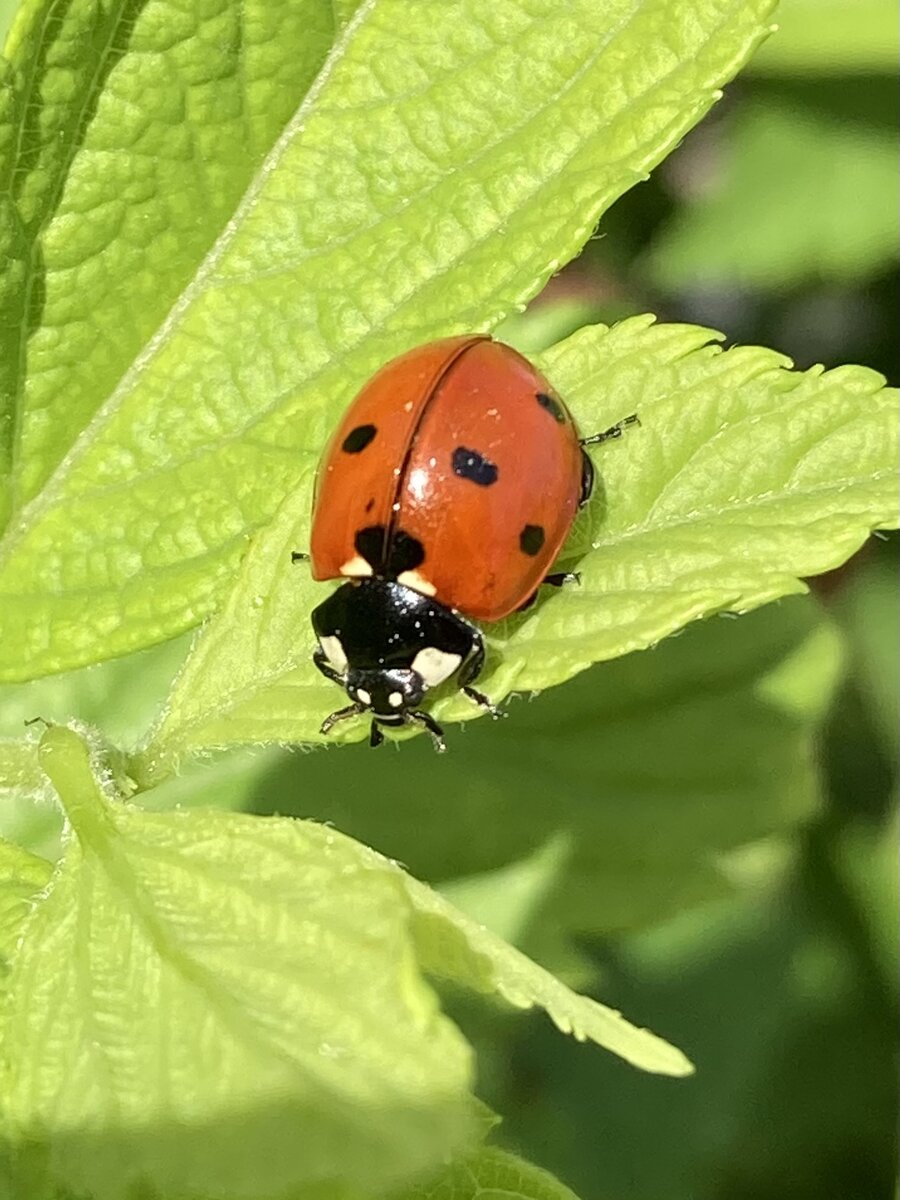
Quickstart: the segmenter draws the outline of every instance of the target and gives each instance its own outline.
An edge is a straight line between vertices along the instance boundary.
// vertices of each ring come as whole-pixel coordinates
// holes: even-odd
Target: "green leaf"
[[[0,835],[52,860],[58,857],[64,816],[38,760],[39,724],[25,730],[24,723],[37,716],[49,722],[76,721],[99,732],[110,746],[130,748],[137,744],[159,712],[191,642],[189,635],[115,660],[18,685],[0,685],[0,734],[20,735],[0,738]],[[215,796],[215,806],[220,809],[240,809],[272,763],[276,751],[234,752],[197,763],[184,772],[170,778],[143,799],[144,806],[162,811],[203,802],[197,779],[202,775],[204,789]]]
[[[25,727],[33,718],[59,722],[75,720],[98,730],[110,744],[127,749],[136,745],[156,717],[191,641],[184,638],[108,662],[19,685],[0,685],[0,835],[54,860],[59,854],[63,815],[37,759],[41,726]],[[241,762],[203,764],[207,787],[216,793],[217,807],[239,807],[246,793],[249,776],[264,769],[264,758],[243,754]],[[174,777],[152,794],[152,807],[165,808],[191,802],[197,788],[190,774]]]
[[[17,7],[18,7],[18,0],[0,0],[0,46],[3,43]]]
[[[16,685],[0,685],[0,737],[22,736],[26,723],[39,716],[46,722],[64,722],[75,719],[99,728],[110,741],[126,748],[136,745],[159,713],[173,680],[190,647],[190,638],[180,638],[156,647],[98,665]]]
[[[85,742],[71,729],[53,725],[41,740],[41,761],[65,806],[73,831],[62,862],[24,926],[11,971],[2,1028],[3,1090],[0,1115],[6,1151],[26,1179],[41,1162],[49,1180],[106,1200],[141,1187],[222,1197],[262,1197],[313,1184],[364,1196],[395,1186],[472,1147],[483,1127],[470,1094],[471,1053],[456,1029],[440,1013],[419,968],[524,1006],[541,1005],[560,1027],[610,1048],[643,1068],[681,1075],[690,1067],[679,1052],[590,999],[578,996],[378,854],[319,824],[212,812],[143,813],[105,792]]]
[[[781,0],[777,12],[778,32],[763,45],[751,64],[754,72],[831,75],[870,72],[897,73],[897,34],[896,7],[892,0]]]
[[[497,995],[515,1008],[542,1008],[562,1032],[606,1048],[634,1066],[650,1072],[676,1076],[688,1075],[693,1069],[683,1053],[647,1030],[634,1027],[617,1012],[586,996],[578,995],[536,963],[448,903],[440,894],[402,871],[397,865],[368,847],[330,831],[323,836],[339,842],[363,866],[393,870],[402,881],[413,910],[412,929],[418,961],[427,974],[486,995]]]
[[[682,205],[655,241],[644,266],[654,286],[669,290],[726,285],[774,289],[823,280],[841,282],[863,279],[897,261],[896,213],[900,204],[894,127],[865,122],[848,104],[843,83],[844,112],[802,103],[802,96],[763,97],[748,105],[722,128],[715,173],[699,198]]]
[[[336,29],[343,29],[350,21],[360,6],[361,0],[331,0],[331,6],[333,11]]]
[[[627,316],[634,315],[635,310],[623,312],[611,320],[608,313],[615,306],[610,303],[602,304],[596,299],[564,296],[558,299],[540,297],[523,312],[514,314],[504,320],[493,332],[496,338],[512,346],[527,357],[533,357],[587,325],[616,321]]]
[[[495,1200],[578,1200],[572,1192],[547,1172],[511,1154],[493,1147],[483,1147],[473,1156],[447,1166],[426,1182],[405,1189],[391,1200]]]
[[[40,769],[37,758],[36,739],[23,737],[18,739],[0,739],[0,797],[9,792],[39,794],[45,790],[46,781]]]
[[[4,988],[12,957],[16,949],[23,925],[31,909],[36,894],[48,884],[52,870],[51,865],[44,860],[28,853],[17,846],[0,839],[0,991]]]
[[[45,896],[28,920],[8,983],[0,1128],[29,1165],[33,1146],[45,1155],[51,1179],[104,1200],[150,1185],[163,1192],[258,1198],[316,1182],[368,1195],[435,1166],[473,1141],[469,1050],[417,972],[402,878],[386,864],[361,862],[349,842],[316,825],[211,812],[143,813],[105,796],[91,769],[87,747],[73,731],[56,726],[42,738],[42,762],[66,807],[75,834]]]
[[[39,785],[33,777],[35,755],[31,755],[28,764],[27,786],[0,793],[0,836],[49,861],[55,861],[60,857],[64,818],[44,776]]]
[[[583,981],[583,960],[573,952],[573,942],[652,924],[745,885],[734,869],[733,854],[744,846],[796,828],[816,812],[820,794],[813,756],[819,725],[832,697],[841,659],[839,639],[808,598],[794,598],[737,620],[718,618],[700,622],[654,649],[587,670],[565,687],[511,705],[505,722],[475,722],[455,734],[448,753],[437,758],[425,739],[402,746],[402,763],[386,748],[376,754],[364,746],[347,747],[339,753],[292,755],[277,759],[248,802],[259,812],[290,812],[324,821],[406,865],[415,876],[437,883],[454,904],[570,980]]]
[[[158,713],[190,643],[183,638],[112,661],[24,684],[0,684],[0,836],[5,834],[15,841],[34,839],[43,852],[47,847],[48,825],[62,821],[59,809],[48,809],[49,787],[37,756],[40,726],[28,724],[38,718],[45,722],[79,720],[101,731],[112,743],[129,749],[136,745]],[[20,801],[29,798],[36,803],[37,828],[31,835],[22,828],[31,822]]]
[[[579,1042],[589,1040],[608,1049],[631,1064],[648,1071],[677,1076],[689,1074],[693,1069],[683,1053],[648,1031],[634,1027],[617,1012],[588,997],[574,993],[559,980],[491,932],[457,910],[433,890],[407,876],[406,886],[418,914],[414,928],[419,959],[427,973],[485,994],[498,994],[516,1008],[541,1007],[563,1033],[572,1034]]]
[[[706,111],[761,37],[772,0],[609,0],[492,0],[411,6],[404,0],[369,0],[345,28],[311,90],[273,141],[274,117],[250,139],[256,153],[216,167],[228,180],[228,197],[212,203],[194,177],[193,143],[214,143],[241,157],[246,131],[215,119],[220,107],[201,82],[217,75],[221,45],[238,46],[233,27],[246,6],[224,2],[219,18],[195,31],[169,28],[167,9],[147,4],[134,24],[72,158],[59,206],[41,238],[43,306],[29,345],[27,402],[19,415],[23,496],[42,488],[17,516],[0,551],[0,670],[10,681],[83,664],[155,642],[195,624],[221,602],[250,533],[268,521],[320,450],[337,414],[370,371],[402,348],[442,333],[490,326],[534,295],[552,272],[579,251],[605,208],[653,166]],[[144,189],[153,193],[146,238],[163,244],[145,270],[129,241],[144,211]],[[171,92],[153,72],[180,74],[183,54],[194,90]],[[153,176],[153,161],[189,163],[173,182]],[[258,26],[268,33],[281,10],[258,0]],[[293,73],[296,47],[279,33],[274,39]],[[196,126],[182,127],[181,106],[196,98]],[[106,266],[132,286],[108,288]],[[260,82],[258,103],[282,92]],[[290,7],[304,33],[307,5]],[[171,274],[159,264],[170,252],[178,261]],[[184,226],[196,221],[203,235],[189,238]],[[235,206],[233,177],[247,190]],[[101,305],[104,324],[85,318]],[[235,51],[221,71],[244,62]],[[297,106],[297,86],[282,94]]]
[[[12,184],[16,225],[10,295],[3,295],[0,392],[3,411],[11,414],[2,450],[10,492],[3,516],[33,499],[143,349],[198,268],[322,64],[335,32],[332,8],[323,0],[297,0],[279,11],[263,0],[221,0],[175,12],[165,3],[76,0],[61,8],[50,0],[27,0],[18,16],[6,49],[15,72],[9,119],[11,138],[0,167]],[[132,426],[127,443],[119,442],[118,455],[138,454],[151,429]]]
[[[488,628],[489,664],[483,686],[495,701],[515,690],[540,689],[561,682],[589,665],[652,645],[698,616],[723,609],[746,610],[806,588],[799,579],[837,566],[859,547],[871,528],[896,522],[897,406],[878,375],[861,367],[789,373],[782,357],[758,348],[719,349],[705,344],[712,334],[690,326],[652,326],[649,318],[634,318],[614,327],[585,329],[543,356],[547,372],[570,402],[582,429],[601,429],[631,411],[639,411],[643,425],[596,456],[602,479],[585,519],[578,523],[561,561],[578,567],[582,585],[545,598],[533,610]],[[145,782],[164,776],[179,757],[192,750],[254,741],[317,741],[319,721],[339,702],[339,693],[312,669],[308,613],[325,594],[304,568],[290,565],[290,551],[308,544],[309,481],[285,502],[275,520],[250,548],[230,599],[199,639],[175,687],[154,738],[132,769]],[[433,705],[437,714],[458,720],[478,715],[466,698],[450,695]],[[364,722],[347,722],[333,740],[361,737]]]
[[[549,837],[535,852],[491,870],[447,881],[440,888],[441,894],[452,902],[454,906],[507,941],[517,945],[521,943],[536,915],[557,889],[562,886],[573,855],[572,837],[561,832]],[[522,793],[517,788],[516,798],[521,801]],[[490,814],[485,812],[485,825],[490,819]],[[442,865],[442,874],[446,871],[446,860]]]
[[[262,782],[282,756],[278,750],[230,751],[211,760],[205,758],[142,796],[143,806],[154,811],[169,811],[177,808],[213,806],[220,810],[237,810],[248,807]],[[51,861],[56,861],[62,852],[63,812],[45,774],[40,770],[36,744],[0,742],[0,769],[19,767],[22,772],[17,782],[14,776],[6,793],[0,788],[0,835]]]

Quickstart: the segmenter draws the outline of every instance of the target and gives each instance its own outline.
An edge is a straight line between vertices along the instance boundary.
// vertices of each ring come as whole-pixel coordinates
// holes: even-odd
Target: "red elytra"
[[[536,592],[567,537],[586,488],[585,461],[573,419],[547,379],[515,350],[485,336],[471,335],[434,341],[398,357],[376,373],[351,404],[326,450],[318,476],[310,552],[315,579],[379,577],[396,580],[469,617],[494,622],[521,607]]]

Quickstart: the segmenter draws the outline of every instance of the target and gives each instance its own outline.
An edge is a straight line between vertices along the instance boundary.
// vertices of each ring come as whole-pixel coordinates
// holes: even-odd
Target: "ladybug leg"
[[[373,719],[370,726],[369,747],[376,748],[382,744],[384,740],[384,736],[376,720]]]
[[[329,680],[341,686],[344,684],[344,678],[331,663],[321,648],[317,648],[313,654],[313,662],[320,672]]]
[[[583,508],[589,500],[593,490],[595,474],[594,467],[591,459],[585,451],[584,447],[603,443],[621,437],[625,429],[631,426],[640,424],[637,414],[632,414],[616,424],[599,433],[580,439],[580,444],[582,448],[582,471],[578,507]]]
[[[542,585],[548,585],[553,587],[560,588],[570,583],[581,584],[581,576],[580,572],[559,572],[546,575],[542,582]]]
[[[292,551],[291,558],[291,563],[305,562],[309,562],[310,556],[307,552],[296,551]]]
[[[641,424],[637,414],[632,414],[602,432],[580,439],[580,443],[582,447],[599,444],[621,437],[625,429],[632,426]]]
[[[494,719],[504,718],[507,715],[493,704],[485,694],[469,686],[463,686],[461,689],[467,697],[480,707],[489,712]]]
[[[436,752],[441,753],[446,752],[446,745],[443,739],[443,731],[441,727],[428,713],[421,710],[413,710],[404,715],[408,723],[415,723],[424,727],[430,734]]]
[[[560,588],[570,583],[580,584],[582,575],[578,572],[560,572],[547,575],[541,582],[541,586],[548,585],[553,587]],[[538,598],[539,590],[536,591],[514,611],[519,612],[526,611],[532,607]]]
[[[468,685],[479,676],[483,668],[485,660],[485,653],[483,641],[479,633],[473,630],[473,649],[469,657],[461,667],[458,678],[459,687],[467,697],[480,707],[486,710],[496,719],[505,716],[482,692]]]
[[[582,447],[582,469],[578,505],[579,509],[583,508],[588,502],[592,494],[595,480],[595,473],[593,463],[590,457]]]
[[[319,732],[324,735],[328,733],[335,724],[342,721],[361,714],[364,710],[364,706],[358,702],[345,708],[333,712],[322,722]]]

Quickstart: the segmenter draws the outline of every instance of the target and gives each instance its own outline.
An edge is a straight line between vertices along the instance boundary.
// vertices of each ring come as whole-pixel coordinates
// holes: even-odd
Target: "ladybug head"
[[[466,620],[434,599],[395,581],[369,577],[347,581],[312,612],[312,622],[318,641],[312,660],[324,676],[345,690],[352,704],[328,716],[321,727],[326,734],[336,722],[366,713],[373,714],[371,744],[380,743],[379,726],[396,727],[415,723],[429,731],[438,750],[444,749],[440,728],[431,716],[419,707],[429,691],[447,682],[465,663],[479,665],[484,656],[479,633]]]
[[[350,668],[342,682],[353,703],[349,707],[333,713],[322,723],[321,731],[327,733],[335,722],[354,715],[371,711],[370,745],[377,746],[383,741],[380,726],[397,727],[410,724],[422,727],[430,733],[436,749],[441,753],[446,749],[442,729],[430,715],[417,707],[423,699],[428,686],[420,673],[411,668]]]
[[[345,688],[350,698],[376,715],[380,723],[394,725],[404,724],[406,713],[418,706],[424,698],[426,687],[423,677],[413,668],[351,669],[347,673]]]

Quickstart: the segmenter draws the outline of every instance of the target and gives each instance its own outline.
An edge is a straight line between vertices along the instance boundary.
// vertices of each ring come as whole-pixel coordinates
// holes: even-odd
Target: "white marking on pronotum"
[[[397,577],[397,582],[428,596],[434,596],[437,590],[435,586],[416,570],[411,570],[400,573]]]
[[[399,692],[393,692],[388,695],[388,702],[391,707],[398,708],[402,706],[403,700],[403,695]]]
[[[356,691],[357,698],[365,705],[370,706],[373,701],[369,692],[361,688]]]
[[[370,576],[373,574],[373,568],[365,559],[358,555],[350,559],[340,567],[340,573],[345,576],[351,577]]]
[[[335,670],[342,674],[346,672],[348,665],[346,654],[338,637],[334,635],[328,635],[320,637],[320,645],[328,660]]]
[[[456,654],[443,651],[435,647],[428,646],[418,652],[411,665],[413,670],[420,675],[427,687],[432,688],[437,686],[449,678],[461,663],[461,656]]]

